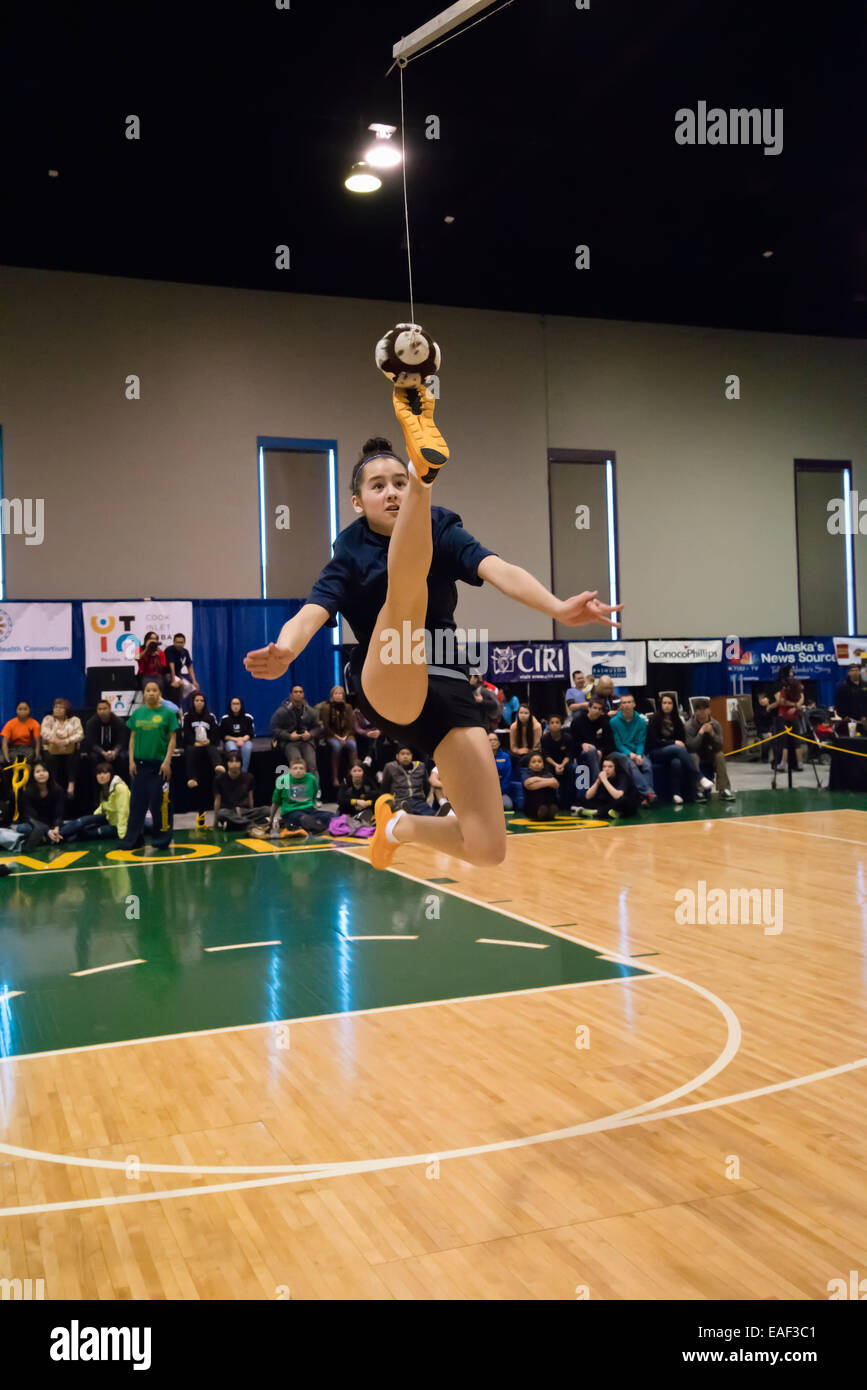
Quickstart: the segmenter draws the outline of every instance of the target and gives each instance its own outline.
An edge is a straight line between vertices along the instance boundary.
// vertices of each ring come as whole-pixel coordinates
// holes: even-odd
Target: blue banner
[[[742,639],[738,658],[728,657],[727,664],[729,675],[741,675],[747,681],[757,680],[768,681],[773,680],[782,665],[792,665],[795,680],[814,680],[833,677],[839,681],[841,668],[838,664],[833,638],[827,637],[783,637],[770,638]]]
[[[530,681],[569,680],[567,646],[565,642],[531,642],[523,644],[491,644],[488,649],[489,662],[485,675],[488,680],[497,685]]]

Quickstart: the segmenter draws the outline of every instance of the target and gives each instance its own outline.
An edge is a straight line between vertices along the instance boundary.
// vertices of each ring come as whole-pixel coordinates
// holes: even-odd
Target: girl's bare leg
[[[434,751],[435,761],[455,815],[439,818],[404,814],[396,822],[393,833],[399,843],[416,844],[457,858],[480,867],[494,866],[502,862],[506,853],[506,829],[500,785],[487,734],[480,727],[467,727],[450,730]]]

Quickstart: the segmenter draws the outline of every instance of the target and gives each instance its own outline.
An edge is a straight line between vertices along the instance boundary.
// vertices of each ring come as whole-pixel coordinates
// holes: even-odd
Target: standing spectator
[[[139,688],[143,690],[145,683],[149,680],[155,680],[162,696],[168,680],[165,653],[160,649],[158,635],[155,631],[148,631],[137,654],[137,671]]]
[[[304,689],[299,683],[292,687],[289,699],[283,702],[271,717],[270,734],[273,742],[278,751],[278,759],[290,763],[292,754],[300,754],[309,772],[315,775],[317,770],[316,741],[322,734],[322,726],[313,709],[306,703]]]
[[[73,798],[75,790],[75,780],[80,760],[79,747],[85,736],[78,716],[70,715],[71,704],[67,699],[60,697],[54,700],[52,715],[44,716],[41,727],[41,739],[44,759],[58,783],[66,785],[67,796]]]
[[[502,717],[502,727],[509,729],[515,718],[516,718],[520,704],[519,696],[514,692],[514,687],[510,687],[511,692],[508,697],[504,696],[504,700],[501,713]]]
[[[308,771],[303,758],[296,752],[291,755],[288,773],[280,774],[277,778],[273,796],[269,826],[254,828],[252,833],[259,837],[274,833],[278,820],[281,826],[280,834],[281,838],[307,838],[308,833],[323,834],[327,831],[330,815],[317,809],[316,803],[319,795],[319,784],[316,775]]]
[[[754,718],[757,735],[760,740],[766,739],[773,733],[774,719],[774,712],[770,706],[770,700],[767,694],[763,693],[758,695],[754,705]],[[766,763],[771,755],[771,748],[776,746],[764,742],[761,747],[761,762]],[[775,755],[773,761],[776,766],[777,759]]]
[[[243,769],[241,752],[233,750],[226,755],[226,770],[214,779],[214,805],[213,826],[228,830],[250,830],[254,824],[261,824],[269,820],[270,811],[268,807],[255,808],[253,796],[254,780],[252,774]]]
[[[647,747],[654,769],[663,768],[679,773],[681,789],[684,795],[673,791],[672,799],[676,805],[683,804],[683,800],[704,802],[713,785],[707,778],[699,776],[686,748],[684,727],[671,695],[665,694],[660,697],[660,709],[649,716],[647,723]]]
[[[188,788],[197,790],[197,828],[204,828],[208,797],[208,782],[213,783],[213,777],[226,771],[220,747],[221,741],[220,727],[208,706],[206,696],[199,690],[193,697],[192,707],[184,717],[183,732]]]
[[[99,800],[94,813],[75,820],[64,822],[60,829],[60,838],[65,842],[79,837],[88,839],[92,838],[120,840],[125,836],[129,816],[130,792],[126,783],[114,770],[111,764],[104,761],[97,764],[95,771]]]
[[[357,818],[364,824],[372,824],[374,803],[379,793],[367,767],[359,761],[355,761],[350,767],[348,774],[338,790],[337,805],[338,814]]]
[[[220,721],[219,732],[223,742],[223,747],[226,752],[239,751],[242,769],[245,773],[249,771],[252,753],[252,740],[255,735],[253,719],[246,711],[242,700],[238,697],[234,697],[230,700],[228,713]]]
[[[340,779],[340,765],[343,760],[348,758],[350,762],[355,761],[358,755],[355,733],[354,711],[346,701],[344,687],[337,685],[332,688],[328,701],[323,701],[317,712],[323,728],[325,738],[331,751],[331,776],[333,788],[338,788]]]
[[[559,789],[559,804],[562,809],[568,809],[571,803],[572,793],[572,762],[574,755],[574,744],[570,733],[563,730],[562,721],[559,715],[552,715],[548,722],[548,730],[541,737],[541,748],[546,774],[551,773],[557,778]]]
[[[510,811],[514,809],[514,804],[510,792],[510,785],[513,779],[512,762],[511,755],[501,748],[498,735],[494,733],[489,733],[489,741],[494,759],[500,784],[504,810]]]
[[[490,688],[479,680],[473,689],[474,698],[482,707],[482,713],[483,725],[487,732],[493,732],[500,726],[501,708],[497,697]]]
[[[510,747],[514,768],[526,767],[531,753],[535,751],[540,751],[542,730],[540,722],[532,715],[528,704],[520,704],[515,720],[510,727]]]
[[[647,720],[636,711],[634,694],[628,693],[622,696],[618,710],[610,719],[610,726],[616,752],[626,765],[645,805],[651,805],[657,800],[654,789],[652,760],[646,755]]]
[[[599,777],[601,757],[612,754],[614,747],[614,742],[603,696],[595,695],[590,697],[587,707],[579,710],[572,720],[570,731],[573,739],[576,761],[587,768],[591,784]]]
[[[394,810],[406,810],[409,814],[421,815],[435,813],[427,801],[429,783],[424,764],[413,758],[413,752],[408,744],[399,744],[395,760],[384,767],[380,790],[382,794],[391,794],[394,799]]]
[[[723,734],[719,722],[711,717],[709,699],[697,699],[691,718],[684,725],[687,746],[704,778],[711,781],[715,776],[718,791],[724,800],[734,800],[734,795],[731,789],[723,747]]]
[[[861,726],[861,733],[867,733],[867,685],[863,682],[861,668],[859,662],[854,662],[849,665],[846,679],[837,685],[834,700],[834,706],[839,719],[843,721],[854,721]],[[848,734],[848,727],[844,727],[840,732]]]
[[[171,779],[171,764],[177,738],[178,720],[176,712],[165,707],[158,682],[151,680],[145,684],[143,692],[144,703],[131,712],[128,722],[130,737],[128,754],[132,791],[127,831],[119,846],[127,850],[137,848],[143,843],[143,834],[148,809],[151,814],[154,834],[153,845],[157,848],[169,848],[172,836]]]
[[[100,763],[105,762],[120,775],[128,774],[128,761],[127,752],[129,736],[124,722],[112,712],[108,701],[103,699],[98,702],[95,713],[86,723],[84,733],[84,752],[94,771]]]
[[[586,799],[590,804],[588,808],[591,812],[615,820],[636,814],[639,806],[639,792],[625,767],[615,762],[614,757],[607,757],[603,759],[599,774],[586,793]]]
[[[29,704],[25,701],[18,701],[15,717],[7,721],[2,730],[2,760],[5,765],[12,759],[24,758],[29,764],[40,757],[40,726],[32,716]]]
[[[22,791],[19,800],[19,819],[14,829],[28,833],[21,851],[26,852],[46,842],[59,843],[65,803],[65,795],[62,787],[56,782],[47,763],[41,759],[36,759],[32,766],[30,779]]]
[[[186,648],[185,643],[186,639],[184,634],[178,633],[174,636],[172,645],[166,648],[164,654],[168,682],[177,696],[181,711],[189,707],[190,698],[200,687],[195,675],[191,654]]]
[[[769,704],[769,709],[775,710],[775,732],[783,732],[788,728],[794,733],[802,733],[804,726],[804,712],[805,698],[803,684],[793,676],[793,666],[784,664],[779,673],[780,687],[776,693],[774,701]],[[777,765],[786,770],[788,763],[788,748],[790,736],[780,740],[781,746]],[[803,769],[803,743],[796,742],[796,759],[798,772]]]
[[[525,812],[529,818],[541,821],[553,820],[556,816],[559,808],[560,787],[559,779],[553,774],[547,776],[541,751],[530,754],[527,767],[522,770]]]

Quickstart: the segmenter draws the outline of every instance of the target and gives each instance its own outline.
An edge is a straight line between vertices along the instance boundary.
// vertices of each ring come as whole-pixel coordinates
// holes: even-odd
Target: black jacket
[[[378,789],[368,777],[366,769],[362,788],[358,791],[349,783],[344,781],[338,789],[337,804],[339,814],[351,815],[362,814],[353,802],[359,799],[370,801],[372,807],[379,793]]]
[[[96,713],[85,723],[85,749],[89,756],[96,760],[107,751],[125,749],[129,742],[129,734],[126,726],[120,718],[112,713],[107,724],[102,723]]]
[[[323,730],[315,712],[306,702],[299,708],[293,705],[290,700],[286,700],[273,714],[270,723],[270,733],[272,738],[277,738],[282,742],[287,740],[290,734],[308,731],[315,740]]]
[[[32,778],[19,794],[19,823],[42,823],[51,828],[59,827],[63,823],[66,797],[63,789],[58,787],[53,794],[49,783],[49,794],[46,798],[40,797]]]
[[[842,718],[858,720],[867,718],[867,686],[863,681],[854,686],[847,678],[837,686],[835,694],[834,705],[838,715]]]
[[[195,724],[206,723],[208,728],[208,744],[215,746],[219,746],[221,742],[221,733],[219,724],[213,714],[209,711],[203,713],[190,710],[185,714],[183,722],[183,743],[185,747],[206,746],[202,744],[197,745]]]
[[[572,719],[569,731],[573,740],[575,757],[580,759],[582,754],[582,746],[585,742],[591,744],[602,755],[614,752],[614,740],[607,714],[603,714],[598,720],[591,721],[586,709],[581,709]]]

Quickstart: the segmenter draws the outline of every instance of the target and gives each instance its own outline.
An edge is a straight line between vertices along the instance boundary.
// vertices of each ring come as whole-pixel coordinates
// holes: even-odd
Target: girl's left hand
[[[559,602],[558,607],[553,616],[568,626],[577,626],[600,623],[619,628],[621,624],[608,615],[622,610],[623,605],[610,606],[597,599],[598,591],[585,591],[578,595]]]

